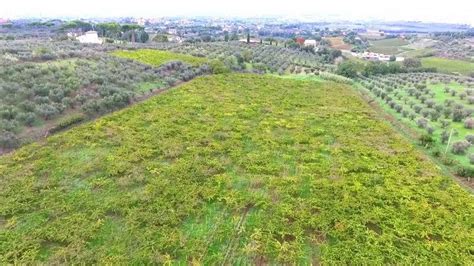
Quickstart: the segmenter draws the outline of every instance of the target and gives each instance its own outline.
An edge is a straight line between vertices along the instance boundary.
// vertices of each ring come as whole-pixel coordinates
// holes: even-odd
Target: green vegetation
[[[406,40],[398,38],[389,38],[385,39],[372,41],[370,41],[371,46],[369,48],[370,51],[378,53],[393,55],[400,53],[402,51],[401,47],[408,44]]]
[[[244,74],[230,74],[201,77],[147,101],[49,138],[45,142],[26,146],[0,159],[0,264],[149,264],[153,263],[254,264],[266,263],[315,264],[472,264],[474,205],[472,197],[390,127],[347,85],[325,82],[305,81]]]
[[[474,90],[469,88],[465,78],[459,78],[449,75],[429,73],[412,73],[373,77],[361,80],[361,84],[372,93],[386,111],[419,133],[420,137],[427,133],[432,139],[427,147],[432,149],[435,156],[440,158],[450,166],[462,165],[462,173],[457,173],[464,176],[472,177],[474,173],[474,168],[469,158],[474,152],[472,145],[466,145],[462,151],[456,148],[459,142],[468,141],[468,144],[474,144],[474,139],[470,139],[474,134],[474,125],[470,128],[469,122],[474,112],[473,108],[474,102]]]
[[[400,73],[413,72],[433,72],[437,69],[425,68],[421,67],[421,64],[418,59],[413,59],[409,58],[402,64],[395,62],[390,62],[388,63],[376,61],[370,61],[370,62],[355,60],[347,60],[339,64],[335,72],[336,74],[350,78],[355,78],[361,75],[368,77],[376,75],[383,75]]]
[[[450,59],[435,57],[426,57],[421,59],[422,63],[424,67],[432,67],[437,68],[440,72],[447,73],[459,73],[465,75],[469,74],[474,73],[474,63],[466,61],[460,60]]]
[[[0,68],[0,133],[2,137],[0,141],[0,154],[3,148],[15,148],[23,142],[27,142],[34,131],[40,130],[47,131],[47,129],[41,129],[45,124],[54,128],[60,119],[72,113],[86,113],[91,116],[110,112],[128,105],[138,93],[137,84],[156,81],[163,77],[158,75],[147,66],[122,59],[113,57],[106,57],[96,60],[74,59],[50,61],[46,63],[29,63],[13,64]],[[60,129],[63,125],[57,124]]]
[[[285,47],[274,45],[264,45],[262,44],[248,45],[246,43],[234,42],[188,43],[183,44],[165,43],[158,44],[159,49],[171,51],[177,53],[187,54],[200,57],[204,57],[222,62],[230,69],[238,71],[246,69],[246,64],[253,64],[252,70],[259,73],[266,72],[274,72],[282,74],[286,72],[295,73],[296,70],[307,69],[315,69],[325,71],[333,67],[324,62],[333,62],[337,56],[336,50],[323,47],[316,52],[310,47],[301,47],[293,41],[295,47],[290,46]]]
[[[201,58],[189,55],[175,53],[173,52],[157,50],[145,49],[139,49],[141,50],[128,51],[122,50],[113,52],[113,54],[119,57],[124,58],[136,60],[140,62],[152,65],[157,66],[173,61],[180,61],[196,66],[206,63],[208,60],[204,58]]]
[[[344,76],[327,72],[320,72],[319,75],[320,78],[324,80],[332,81],[338,83],[352,84],[353,80]]]
[[[86,114],[88,119],[122,108],[136,101],[141,100],[149,96],[157,89],[164,89],[183,81],[188,81],[199,75],[227,71],[219,62],[208,65],[195,66],[178,61],[169,62],[165,60],[161,65],[157,59],[164,59],[159,51],[150,53],[161,55],[147,58],[157,64],[152,66],[103,53],[99,56],[92,56],[88,58],[69,58],[61,60],[53,60],[57,57],[45,47],[39,47],[34,49],[35,58],[49,60],[38,62],[20,62],[13,64],[6,64],[0,68],[0,154],[37,139],[64,126],[60,120],[71,114]],[[191,57],[178,55],[172,58],[186,58]],[[173,53],[161,52],[170,56]],[[143,53],[150,54],[146,49]]]
[[[114,22],[107,22],[103,23],[100,23],[95,26],[99,35],[99,36],[114,39],[118,39],[125,40],[129,42],[137,42],[144,43],[149,40],[149,36],[146,32],[142,26],[134,24],[121,24]]]
[[[432,56],[435,52],[435,49],[431,48],[421,48],[423,49],[418,49],[410,50],[403,52],[400,54],[398,55],[400,56],[408,58],[414,57],[415,58],[419,58]]]

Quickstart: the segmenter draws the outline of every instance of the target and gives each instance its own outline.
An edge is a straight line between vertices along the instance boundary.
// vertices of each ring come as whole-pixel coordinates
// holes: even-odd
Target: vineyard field
[[[214,264],[419,264],[473,264],[474,203],[470,195],[387,123],[349,85],[317,80],[300,80],[253,74],[225,74],[199,77],[145,101],[21,148],[0,158],[0,264],[7,264]]]

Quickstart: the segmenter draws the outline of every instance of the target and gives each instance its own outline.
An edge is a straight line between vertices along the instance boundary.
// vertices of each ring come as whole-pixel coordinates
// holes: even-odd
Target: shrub
[[[441,126],[443,129],[448,127],[451,123],[451,121],[443,119],[444,120],[439,121],[441,122]]]
[[[420,105],[415,105],[413,108],[416,113],[419,114],[422,109],[422,106]]]
[[[445,155],[440,158],[442,163],[445,165],[450,166],[452,166],[456,164],[457,162],[457,160],[451,156],[449,155]]]
[[[422,146],[428,147],[432,145],[435,141],[431,135],[427,134],[422,134],[419,138],[419,140]]]
[[[452,152],[455,154],[464,154],[466,150],[470,147],[470,143],[464,140],[462,141],[458,141],[453,143],[452,148]]]
[[[474,144],[474,135],[470,134],[469,134],[465,136],[465,140],[469,142],[470,144]]]
[[[17,117],[18,121],[19,121],[24,125],[28,126],[32,126],[36,120],[36,116],[35,114],[31,112],[26,112],[28,113],[20,113]]]
[[[443,115],[444,113],[445,118],[449,118],[450,117],[452,113],[452,109],[448,108],[447,108],[443,110]]]
[[[83,114],[77,114],[66,118],[60,121],[53,127],[48,130],[49,133],[52,134],[67,128],[73,125],[81,122],[85,120],[86,118],[87,117]]]
[[[427,109],[423,109],[421,112],[422,116],[425,118],[429,117],[431,113],[431,110]]]
[[[448,131],[444,130],[443,130],[440,137],[441,139],[441,143],[444,144],[449,140],[449,137],[450,133]]]
[[[434,104],[435,106],[435,101],[431,99],[429,99],[425,101],[426,106],[429,108],[433,108]]]
[[[404,109],[403,108],[402,106],[397,104],[398,105],[395,105],[394,109],[395,109],[397,113],[402,113],[400,112]]]
[[[470,166],[458,166],[456,170],[456,174],[459,176],[464,177],[474,177],[474,167]]]
[[[432,126],[428,125],[427,124],[426,128],[425,128],[428,134],[431,135],[433,134],[435,130]]]
[[[405,117],[405,118],[409,116],[409,111],[407,110],[403,110],[402,112],[402,116]]]
[[[471,153],[469,156],[469,158],[470,164],[474,164],[474,153]]]
[[[420,118],[416,121],[416,125],[417,124],[419,128],[425,128],[428,124],[428,120],[424,118]]]
[[[448,107],[452,106],[454,104],[454,100],[450,99],[446,99],[444,102],[444,105]]]
[[[434,122],[435,122],[440,118],[441,114],[439,112],[435,111],[431,111],[430,114],[430,120]]]
[[[465,115],[463,107],[456,107],[455,109],[454,107],[452,114],[452,118],[453,122],[461,122],[465,117]]]
[[[468,119],[465,119],[464,123],[464,127],[468,129],[473,129],[474,127],[474,119],[470,118],[466,118]]]
[[[423,104],[427,101],[427,97],[425,96],[421,96],[420,99],[419,99],[422,104]]]
[[[467,97],[467,94],[464,92],[459,94],[459,98],[462,100],[464,100],[465,97]]]
[[[0,132],[0,147],[9,149],[18,147],[20,143],[19,139],[18,138],[13,132],[3,130],[1,131]]]
[[[467,99],[468,103],[470,104],[474,104],[474,96],[469,96]]]
[[[394,109],[396,105],[396,102],[393,101],[387,98],[386,97],[387,103],[388,104],[390,108]]]
[[[222,62],[218,60],[215,60],[211,61],[210,65],[213,74],[218,74],[229,73],[230,71],[230,69]]]
[[[438,158],[441,157],[442,153],[440,149],[434,149],[432,152],[432,154],[433,156]]]
[[[37,107],[36,111],[38,114],[38,115],[42,117],[46,120],[48,120],[59,113],[59,109],[58,111],[54,106],[46,104],[42,104]]]
[[[17,131],[19,127],[19,123],[15,120],[12,120],[0,119],[0,131],[7,130],[5,131],[13,132]]]

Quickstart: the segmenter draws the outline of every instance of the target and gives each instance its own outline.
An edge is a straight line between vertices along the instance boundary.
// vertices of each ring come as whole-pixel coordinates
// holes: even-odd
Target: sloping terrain
[[[344,42],[343,37],[327,37],[326,39],[329,41],[332,48],[343,50],[350,50],[352,49],[352,45],[348,44]]]
[[[472,62],[461,60],[451,59],[436,57],[426,57],[421,59],[423,67],[431,67],[436,68],[439,72],[451,74],[452,73],[467,75],[474,72],[474,63]]]
[[[0,158],[0,263],[137,263],[201,263],[246,264],[280,263],[375,264],[473,264],[473,244],[474,202],[471,196],[385,123],[346,85],[241,74],[202,77],[139,104],[49,138],[44,142],[26,146],[15,152]]]
[[[196,66],[208,62],[208,59],[193,56],[184,54],[175,53],[167,51],[144,49],[140,50],[130,51],[122,50],[118,51],[114,51],[113,54],[119,57],[136,60],[140,62],[152,65],[159,66],[169,62],[176,61],[178,60]]]
[[[403,51],[401,49],[403,46],[408,44],[409,43],[405,40],[397,38],[391,38],[387,39],[371,41],[371,47],[368,49],[372,52],[385,54],[394,55],[398,54]]]

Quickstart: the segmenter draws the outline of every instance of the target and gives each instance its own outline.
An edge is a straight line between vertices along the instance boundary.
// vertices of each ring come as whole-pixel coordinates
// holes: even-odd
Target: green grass
[[[433,54],[435,51],[435,49],[431,48],[423,48],[421,49],[407,50],[403,52],[400,54],[399,55],[404,57],[411,58],[415,57],[418,58],[426,57]]]
[[[165,83],[164,82],[146,82],[138,84],[138,85],[136,89],[137,92],[151,92],[149,91],[155,89],[159,88],[163,88],[165,85]]]
[[[124,50],[114,51],[112,54],[119,57],[136,60],[143,63],[152,65],[159,66],[168,62],[173,61],[180,61],[196,66],[208,62],[208,59],[193,56],[166,51],[159,50],[143,49],[138,50],[128,51]]]
[[[0,158],[0,264],[162,264],[170,262],[177,264],[257,264],[262,263],[317,264],[472,264],[474,204],[471,196],[386,123],[347,85],[241,74],[201,77],[146,101],[23,148]]]
[[[423,67],[432,67],[437,68],[439,72],[446,73],[459,73],[465,75],[469,74],[474,72],[474,63],[466,61],[451,59],[442,58],[434,57],[426,57],[421,59]]]
[[[317,75],[299,74],[295,74],[279,75],[275,75],[277,74],[273,75],[272,76],[285,79],[291,79],[303,81],[320,81],[318,82],[325,81]]]
[[[369,48],[370,51],[378,53],[393,55],[395,55],[403,51],[401,47],[408,44],[409,43],[405,40],[397,38],[391,38],[387,39],[384,39],[380,40],[370,41],[371,46]]]

